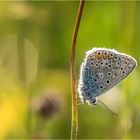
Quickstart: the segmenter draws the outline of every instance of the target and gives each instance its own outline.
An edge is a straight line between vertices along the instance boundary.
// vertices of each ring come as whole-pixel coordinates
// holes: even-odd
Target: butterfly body
[[[94,48],[92,49],[86,53],[86,56],[83,63],[82,63],[80,71],[80,77],[78,87],[79,95],[81,99],[82,102],[87,102],[90,104],[96,104],[96,98],[106,92],[117,84],[121,81],[126,77],[132,72],[136,65],[136,60],[130,56],[116,51],[111,49],[98,48]]]

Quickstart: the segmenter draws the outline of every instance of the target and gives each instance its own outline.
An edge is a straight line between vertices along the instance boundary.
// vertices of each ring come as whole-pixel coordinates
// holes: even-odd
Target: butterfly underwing
[[[81,65],[80,72],[80,78],[78,84],[78,90],[79,96],[83,104],[85,101],[91,105],[95,105],[97,100],[97,97],[101,95],[109,90],[116,85],[126,77],[133,71],[137,64],[136,60],[132,57],[126,54],[122,53],[119,52],[113,49],[99,48],[94,48],[90,50],[86,53],[86,55],[84,61]]]

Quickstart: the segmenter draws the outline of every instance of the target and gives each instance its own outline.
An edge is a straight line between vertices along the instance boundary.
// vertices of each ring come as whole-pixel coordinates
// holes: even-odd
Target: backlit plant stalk
[[[77,135],[78,125],[78,117],[77,102],[77,90],[76,86],[77,88],[76,83],[77,85],[76,80],[76,72],[75,57],[76,44],[78,32],[81,19],[82,13],[84,6],[85,0],[80,0],[79,8],[78,10],[76,19],[75,24],[72,40],[71,50],[70,59],[70,65],[71,81],[72,97],[72,115],[71,130],[71,139],[76,139]]]

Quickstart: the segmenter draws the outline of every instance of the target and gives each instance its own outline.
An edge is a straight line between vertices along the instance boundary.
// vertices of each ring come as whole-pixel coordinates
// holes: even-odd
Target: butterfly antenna
[[[112,110],[104,103],[100,100],[97,100],[111,113],[114,117],[118,117],[118,114],[116,113]]]

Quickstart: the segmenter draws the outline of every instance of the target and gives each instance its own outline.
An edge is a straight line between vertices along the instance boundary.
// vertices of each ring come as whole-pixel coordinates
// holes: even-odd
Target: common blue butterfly
[[[78,85],[78,89],[80,100],[81,98],[82,103],[87,103],[90,105],[96,105],[97,100],[98,101],[103,104],[109,109],[104,103],[99,100],[96,98],[109,90],[116,85],[126,77],[133,71],[137,64],[136,60],[132,57],[126,54],[118,52],[118,51],[112,49],[98,48],[93,48],[86,53],[86,56],[83,63],[82,64],[80,70],[80,77]]]

